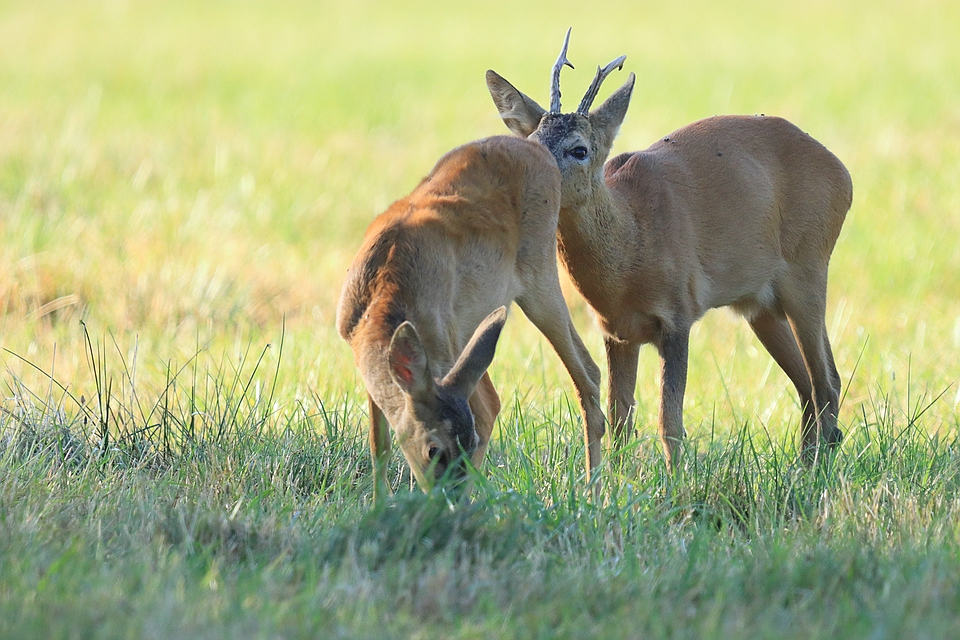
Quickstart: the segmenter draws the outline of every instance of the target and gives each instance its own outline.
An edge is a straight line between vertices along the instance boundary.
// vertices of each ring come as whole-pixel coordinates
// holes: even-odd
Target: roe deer
[[[514,300],[553,346],[573,380],[588,434],[604,429],[600,401],[600,371],[574,329],[559,284],[556,256],[556,233],[559,212],[560,176],[551,154],[539,144],[503,135],[467,144],[446,154],[410,195],[397,201],[372,222],[345,281],[337,308],[338,333],[349,342],[369,396],[370,442],[375,474],[375,501],[386,490],[385,477],[391,442],[388,422],[415,477],[425,489],[448,470],[461,481],[465,472],[462,455],[480,465],[500,408],[498,396],[487,372],[506,314],[506,307]]]
[[[682,408],[687,372],[690,327],[710,309],[727,305],[746,317],[756,336],[795,385],[803,411],[801,434],[804,460],[815,461],[822,445],[837,445],[843,436],[837,425],[840,384],[825,325],[828,262],[852,199],[852,182],[844,165],[824,146],[786,120],[777,117],[719,116],[695,122],[666,136],[646,150],[618,155],[604,165],[629,103],[635,79],[634,74],[596,110],[589,111],[602,82],[616,68],[622,68],[624,55],[598,71],[576,113],[560,113],[559,73],[566,60],[569,32],[554,69],[549,113],[493,71],[487,71],[487,86],[504,122],[515,135],[542,143],[554,156],[561,172],[562,186],[558,239],[561,258],[576,287],[594,310],[605,337],[609,374],[609,418],[619,445],[624,445],[632,430],[639,347],[653,342],[661,356],[661,395],[659,429],[668,467],[675,468],[684,434]]]

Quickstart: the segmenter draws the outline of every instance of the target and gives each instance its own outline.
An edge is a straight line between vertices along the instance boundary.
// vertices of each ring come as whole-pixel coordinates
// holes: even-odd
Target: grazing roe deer
[[[682,413],[691,326],[710,309],[728,305],[745,317],[758,338],[796,387],[803,410],[801,433],[804,460],[815,461],[822,445],[837,445],[843,436],[837,425],[840,383],[825,325],[828,262],[852,200],[852,181],[844,165],[824,146],[786,120],[777,117],[721,116],[698,121],[671,133],[646,150],[621,154],[604,164],[628,107],[635,79],[634,74],[595,111],[589,110],[605,77],[624,63],[624,55],[598,71],[576,113],[560,114],[559,72],[566,61],[569,32],[554,69],[549,113],[493,71],[487,71],[487,86],[504,122],[516,135],[542,143],[555,157],[562,176],[559,246],[561,258],[576,287],[594,310],[605,337],[609,374],[609,418],[619,445],[624,445],[632,432],[639,347],[653,342],[661,356],[661,396],[659,431],[669,468],[676,466],[684,432]]]
[[[573,379],[587,432],[602,430],[604,417],[600,406],[600,371],[574,329],[558,282],[556,235],[559,214],[560,176],[551,154],[538,143],[501,135],[467,144],[446,154],[410,195],[397,201],[372,222],[344,283],[338,307],[337,324],[340,335],[350,343],[369,397],[370,441],[375,477],[375,500],[383,494],[391,440],[388,422],[415,477],[425,489],[448,470],[461,481],[465,472],[462,455],[479,465],[483,457],[501,404],[487,372],[509,305],[513,300],[551,343]]]

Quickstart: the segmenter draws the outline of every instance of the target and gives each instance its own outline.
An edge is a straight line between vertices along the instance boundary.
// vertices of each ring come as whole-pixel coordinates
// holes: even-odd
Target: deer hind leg
[[[683,425],[683,403],[687,375],[689,328],[684,328],[665,333],[657,344],[661,358],[661,396],[659,422],[659,430],[668,469],[674,471],[678,465],[685,431]]]
[[[640,345],[623,342],[607,336],[605,344],[608,366],[608,417],[613,430],[614,450],[623,449],[628,443],[632,435],[636,400],[635,393]]]
[[[812,384],[814,412],[813,420],[805,422],[802,434],[803,457],[810,463],[817,459],[821,445],[834,446],[842,440],[842,433],[837,426],[840,382],[829,343],[825,321],[826,278],[805,274],[802,282],[794,282],[790,290],[796,293],[782,296],[781,301],[797,342]]]
[[[536,326],[552,345],[571,377],[576,391],[584,422],[584,436],[587,449],[587,476],[588,482],[602,460],[601,439],[605,430],[604,416],[600,406],[600,370],[580,338],[573,324],[560,289],[555,260],[552,256],[550,262],[553,266],[553,278],[548,272],[534,282],[527,283],[524,293],[517,298],[517,303],[531,321]]]
[[[834,357],[827,332],[824,330],[824,349],[828,358],[828,362],[835,393],[839,399],[842,389],[842,382],[835,363]]]
[[[474,415],[475,427],[479,440],[477,448],[471,457],[471,462],[475,467],[479,467],[483,460],[494,428],[495,421],[501,409],[501,405],[499,397],[488,373],[484,373],[470,399],[470,406]]]
[[[814,400],[812,382],[793,332],[786,318],[773,313],[764,311],[749,321],[751,328],[762,344],[795,386],[803,413],[801,431],[806,441],[807,434],[815,433],[817,418],[816,404]]]

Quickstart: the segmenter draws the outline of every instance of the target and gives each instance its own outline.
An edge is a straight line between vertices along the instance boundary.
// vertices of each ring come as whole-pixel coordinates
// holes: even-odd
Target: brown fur
[[[843,436],[837,426],[840,383],[824,324],[828,262],[853,196],[848,170],[825,147],[787,121],[776,117],[721,116],[699,121],[668,135],[644,151],[622,154],[604,163],[629,103],[634,77],[590,114],[547,113],[494,72],[488,70],[487,85],[509,128],[517,135],[539,141],[552,151],[563,176],[558,246],[567,271],[594,311],[605,336],[609,373],[609,415],[621,446],[632,430],[639,346],[650,342],[658,347],[662,363],[660,433],[669,466],[675,466],[683,434],[682,404],[686,381],[687,349],[690,327],[712,307],[730,306],[746,317],[759,339],[795,384],[804,410],[801,432],[805,455],[812,460],[822,444],[837,444]],[[578,148],[587,151],[584,159],[575,158]]]
[[[602,433],[603,417],[599,405],[599,371],[574,329],[559,287],[555,255],[561,178],[552,157],[541,145],[509,137],[494,137],[465,145],[446,154],[410,195],[397,201],[371,223],[343,287],[337,315],[338,331],[350,344],[370,398],[371,446],[376,466],[378,492],[382,492],[390,438],[385,420],[393,429],[411,469],[423,485],[430,486],[431,454],[441,453],[455,459],[459,447],[480,465],[501,404],[486,370],[505,315],[495,310],[515,300],[553,345],[573,378],[588,430]],[[466,387],[475,435],[444,416],[458,406],[456,380],[469,370],[480,379]],[[427,364],[426,393],[410,381],[411,390],[402,389],[416,368],[419,341]],[[480,365],[469,365],[481,351]]]

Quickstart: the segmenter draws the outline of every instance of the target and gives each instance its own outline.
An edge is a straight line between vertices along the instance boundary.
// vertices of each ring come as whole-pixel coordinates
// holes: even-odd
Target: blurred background
[[[335,305],[343,275],[372,216],[411,190],[444,151],[473,139],[506,132],[486,91],[483,72],[492,67],[543,105],[548,102],[549,74],[567,28],[573,26],[569,55],[577,70],[564,70],[561,84],[568,108],[574,108],[598,65],[626,53],[625,70],[608,78],[600,101],[634,71],[639,82],[613,153],[642,148],[691,121],[725,112],[785,116],[830,148],[851,170],[856,196],[832,261],[828,321],[841,375],[850,381],[841,420],[848,423],[871,397],[903,397],[900,410],[913,411],[940,397],[924,419],[927,428],[957,427],[960,371],[960,138],[960,5],[951,0],[892,1],[560,2],[535,5],[489,2],[123,1],[39,2],[0,2],[0,340],[4,404],[29,389],[46,394],[49,373],[76,396],[92,394],[91,345],[101,350],[119,377],[134,370],[143,389],[162,389],[169,371],[195,358],[238,364],[269,345],[264,369],[275,373],[283,404],[305,396],[355,403],[362,392],[349,350],[333,329]],[[726,312],[712,312],[693,334],[687,404],[688,431],[703,422],[731,425],[757,420],[772,430],[794,429],[800,415],[792,388],[741,321]],[[492,371],[505,400],[551,405],[571,388],[559,362],[520,313],[512,315]],[[639,386],[641,430],[656,419],[657,358],[650,348],[642,360]],[[566,288],[575,319],[598,363],[603,360],[600,336],[577,294]]]

